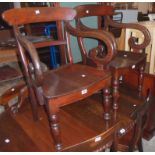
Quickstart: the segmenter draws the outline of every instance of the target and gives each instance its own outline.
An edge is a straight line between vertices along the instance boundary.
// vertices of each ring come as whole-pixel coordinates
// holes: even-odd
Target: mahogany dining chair
[[[32,109],[35,117],[37,118],[37,104],[45,105],[49,121],[51,132],[55,143],[55,147],[58,151],[62,149],[62,139],[60,129],[58,114],[60,108],[67,105],[84,99],[95,93],[100,90],[103,90],[103,105],[104,111],[103,120],[107,121],[110,119],[111,103],[110,89],[112,76],[110,70],[103,70],[105,71],[98,70],[90,66],[83,64],[73,64],[73,58],[70,43],[70,35],[77,37],[84,38],[91,38],[99,40],[106,43],[108,47],[108,56],[105,61],[110,62],[108,61],[112,60],[116,52],[116,44],[112,36],[108,37],[107,36],[106,32],[89,31],[82,31],[78,29],[71,26],[70,21],[73,20],[76,15],[76,11],[70,8],[58,7],[53,8],[49,7],[32,7],[30,8],[20,8],[12,9],[8,10],[3,13],[3,18],[9,25],[13,26],[14,31],[15,35],[18,45],[18,54],[23,67],[23,72],[28,88],[31,101]],[[21,25],[44,22],[51,22],[53,21],[60,21],[64,22],[64,40],[53,40],[52,38],[48,38],[48,40],[41,42],[33,43],[28,37],[21,34],[19,29]],[[54,70],[49,70],[43,73],[40,65],[40,60],[37,52],[37,48],[54,45],[58,42],[65,45],[66,45],[67,64],[58,68]]]

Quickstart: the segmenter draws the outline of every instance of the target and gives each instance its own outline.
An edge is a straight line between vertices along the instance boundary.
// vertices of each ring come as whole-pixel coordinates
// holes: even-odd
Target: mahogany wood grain
[[[8,24],[10,24],[10,26],[14,25],[18,25],[34,23],[34,20],[36,23],[41,22],[57,21],[66,20],[72,20],[76,14],[76,12],[70,8],[63,8],[57,7],[53,8],[49,7],[29,7],[31,8],[25,7],[27,8],[21,8],[23,9],[17,8],[15,9],[11,9],[7,11],[2,15],[3,19],[7,19]],[[23,15],[25,15],[25,18],[23,18]],[[16,14],[16,16],[13,15]],[[46,14],[46,19],[45,17]],[[50,16],[51,15],[53,16]]]
[[[91,16],[100,16],[109,15],[109,16],[113,15],[114,11],[113,7],[112,6],[100,5],[88,4],[90,5],[85,6],[87,5],[84,5],[76,6],[75,9],[77,12],[77,18],[81,18]]]
[[[155,96],[154,98],[155,90],[155,76],[150,74],[144,73],[143,89],[142,90],[144,96],[146,96],[148,88],[150,90],[151,96],[150,100],[151,100],[150,106],[149,109],[149,117],[146,128],[144,131],[144,135],[143,135],[147,140],[151,139],[154,135],[155,127],[155,119],[154,115],[155,111],[154,112],[155,106]],[[133,71],[127,71],[124,78],[124,82],[128,85],[129,88],[129,86],[132,87],[137,88],[138,86],[137,87],[138,74],[137,72],[132,70]]]
[[[56,45],[54,46],[58,45],[62,45],[66,44],[66,41],[62,40],[56,41],[58,40],[53,40],[51,41],[42,42],[34,43],[34,44],[36,48],[40,48],[50,46]]]
[[[24,88],[26,87],[24,82],[20,82],[17,86],[13,87],[8,90],[1,96],[0,97],[0,105],[4,105],[4,106],[6,105],[7,107],[8,102],[14,98],[18,96],[19,98],[19,102],[21,102],[19,105],[22,103],[22,100],[25,100],[23,99],[28,97],[28,93],[26,89]]]
[[[20,125],[19,123],[14,120],[13,116],[11,116],[8,112],[4,112],[6,113],[1,114],[0,119],[0,138],[0,149],[2,152],[6,152],[10,151],[13,152],[24,151],[22,152],[29,151],[35,152],[38,151],[42,151],[37,146],[32,140],[30,137],[28,137],[24,130]],[[27,142],[29,143],[24,143]]]
[[[119,123],[118,115],[114,118],[109,121],[104,121],[103,116],[104,111],[103,110],[101,102],[102,98],[102,95],[98,93],[90,98],[84,100],[64,107],[60,111],[60,120],[62,132],[62,138],[64,146],[64,151],[91,151],[93,150],[100,151],[109,145],[111,146],[111,142],[107,136],[110,132],[105,132],[103,131],[113,130],[114,132],[113,124],[116,120],[116,127]],[[30,108],[28,104],[24,104],[24,105],[17,114],[13,115],[6,116],[1,115],[0,120],[1,124],[3,124],[0,131],[1,135],[6,135],[7,138],[11,140],[9,145],[4,142],[5,137],[1,138],[1,142],[0,149],[7,151],[29,151],[27,150],[34,151],[54,151],[54,145],[53,141],[50,136],[47,118],[45,111],[39,106],[39,122],[34,122],[31,116]],[[119,117],[122,122],[119,128],[124,128],[128,133],[132,128],[133,124],[133,120],[128,120],[128,117],[124,117],[123,113],[130,115],[134,112],[136,108],[132,105],[137,104],[138,105],[142,103],[139,99],[139,102],[133,92],[121,88],[121,94],[119,104],[123,105],[119,110]],[[21,136],[15,136],[19,132],[14,132],[15,134],[10,137],[9,132],[13,130],[17,130],[18,131],[22,129]],[[95,138],[99,136],[99,135],[103,136],[103,142],[102,139],[96,143]],[[126,106],[129,106],[130,111],[126,111]],[[18,145],[21,141],[22,147]],[[23,138],[22,143],[20,137],[24,137]],[[89,146],[90,143],[92,147],[88,147]],[[119,133],[120,137],[123,136]],[[107,139],[109,143],[107,145]],[[129,123],[128,127],[130,128],[126,128]],[[126,102],[126,104],[123,103]]]

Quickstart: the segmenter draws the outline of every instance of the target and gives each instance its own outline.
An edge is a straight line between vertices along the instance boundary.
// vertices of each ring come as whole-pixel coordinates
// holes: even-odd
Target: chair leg
[[[48,114],[50,128],[52,136],[54,141],[55,148],[58,152],[59,151],[62,149],[62,145],[61,134],[58,115],[58,111],[57,107],[56,109],[52,106],[51,108],[51,105],[48,100],[45,105],[47,114]]]
[[[110,152],[117,152],[118,150],[118,140],[117,131],[114,136],[115,136],[114,139],[114,140],[111,147],[110,148]]]
[[[140,68],[139,78],[138,83],[138,88],[139,96],[143,95],[142,94],[142,89],[144,77],[144,68],[145,68],[143,64]]]
[[[11,110],[13,113],[19,112],[18,111],[18,109],[20,109],[24,103],[24,102],[26,99],[27,97],[28,99],[29,93],[28,95],[28,90],[26,85],[23,85],[20,89],[17,95],[18,97],[18,101],[17,105],[12,107]],[[38,120],[37,116],[35,117],[33,117],[35,121]]]
[[[118,109],[118,105],[119,93],[119,78],[118,73],[116,70],[112,73],[114,73],[113,76],[113,109],[116,110]]]
[[[110,96],[110,89],[109,88],[105,88],[103,91],[104,98],[103,102],[104,108],[104,118],[105,120],[109,120],[110,118],[110,111],[111,107]]]
[[[129,152],[133,152],[135,150],[136,146],[137,146],[137,148],[139,152],[143,152],[142,138],[140,137],[139,139],[135,145],[132,145],[129,147]],[[137,145],[135,146],[135,145]]]
[[[34,91],[30,86],[29,89],[30,97],[31,103],[32,113],[34,121],[37,121],[38,119],[38,115],[37,106],[37,102],[36,97]]]
[[[55,143],[55,147],[57,151],[61,150],[62,148],[61,136],[59,124],[58,118],[57,114],[50,114],[50,126],[53,138]]]
[[[142,137],[140,137],[138,141],[137,145],[139,152],[143,152],[143,146],[142,141]]]

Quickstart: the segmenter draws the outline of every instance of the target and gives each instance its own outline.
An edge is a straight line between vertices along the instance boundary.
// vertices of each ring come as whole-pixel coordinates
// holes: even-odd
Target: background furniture
[[[151,40],[149,44],[146,48],[145,51],[147,54],[147,62],[149,62],[149,72],[150,74],[154,74],[155,70],[154,71],[155,65],[155,53],[153,49],[155,48],[154,45],[155,47],[154,41],[155,43],[154,38],[155,31],[154,33],[155,22],[149,21],[145,22],[138,22],[138,24],[145,26],[149,31],[151,36]],[[125,48],[126,50],[130,50],[130,47],[128,43],[128,39],[131,35],[137,38],[137,43],[141,43],[144,39],[144,37],[142,33],[138,31],[131,29],[127,29],[126,32],[125,39],[126,37],[125,42]]]
[[[138,101],[132,106],[135,106],[134,111],[132,108],[130,116],[136,122],[132,129],[130,130],[128,130],[127,134],[126,134],[122,137],[119,139],[118,150],[121,151],[128,151],[132,152],[136,150],[143,152],[143,146],[142,139],[144,132],[144,128],[145,130],[147,122],[149,119],[149,110],[151,103],[150,99],[151,97],[149,90],[147,93],[148,93],[145,100],[138,103]],[[128,107],[128,113],[130,110],[130,108]],[[129,106],[128,105],[124,104],[126,105],[124,106]],[[123,105],[120,106],[122,106],[121,109],[123,106]],[[132,98],[134,98],[133,96]]]
[[[99,59],[102,57],[107,57],[106,53],[107,51],[106,46],[105,48],[104,43],[99,42],[99,46],[95,48],[90,50],[89,53],[83,52],[82,49],[85,47],[80,45],[82,53],[84,62],[86,64],[97,66],[100,70],[104,70],[108,67],[112,69],[113,75],[113,108],[114,112],[115,110],[119,111],[119,108],[124,108],[121,112],[125,111],[128,112],[123,114],[130,118],[131,116],[126,114],[132,111],[127,105],[122,105],[118,104],[119,102],[119,85],[120,85],[119,81],[121,76],[125,77],[126,71],[133,69],[135,68],[138,72],[139,70],[138,85],[138,93],[137,98],[143,98],[142,93],[143,77],[145,65],[146,58],[146,54],[144,52],[140,54],[140,50],[142,50],[149,44],[150,40],[150,35],[148,31],[145,27],[140,26],[137,24],[129,24],[117,23],[112,20],[110,16],[114,15],[113,14],[113,7],[104,5],[83,5],[75,7],[75,8],[77,12],[77,17],[76,15],[77,23],[77,27],[79,27],[79,29],[87,31],[88,30],[92,30],[91,28],[86,25],[85,26],[82,22],[82,18],[85,18],[91,16],[104,16],[104,27],[99,27],[99,32],[106,31],[107,33],[107,37],[111,35],[108,33],[111,29],[110,30],[111,27],[122,28],[127,28],[131,27],[133,29],[137,29],[142,32],[144,36],[145,36],[143,41],[140,45],[135,43],[135,39],[131,36],[130,37],[129,43],[133,48],[133,52],[125,51],[119,51],[118,49],[116,54],[115,52],[115,56],[113,60],[108,64],[106,62],[102,61]],[[139,103],[142,109],[144,102],[144,100],[140,100]],[[79,36],[78,40],[79,44],[84,42],[83,41]],[[96,60],[96,64],[92,63],[90,59],[94,59]],[[134,120],[136,127],[136,121],[138,124],[138,120],[136,117]],[[141,129],[141,125],[137,128]],[[129,141],[127,141],[131,144],[133,142]],[[94,10],[98,10],[95,13]],[[98,62],[97,64],[97,60],[101,61]],[[129,127],[131,127],[130,124]]]
[[[138,16],[137,19],[139,22],[144,21],[149,21],[149,18],[147,13],[138,12]]]
[[[149,110],[148,115],[149,113],[149,118],[147,122],[147,125],[144,131],[143,137],[148,140],[149,140],[154,136],[155,128],[155,119],[154,115],[155,111],[155,96],[154,98],[155,90],[155,76],[150,74],[144,73],[143,89],[142,91],[144,96],[148,95],[147,94],[147,90],[149,89],[151,93],[150,102]],[[136,71],[132,70],[133,71],[128,71],[125,78],[125,81],[124,81],[127,85],[129,87],[137,88],[137,84],[138,74]]]
[[[5,110],[7,107],[7,105],[11,106],[15,104],[19,101],[20,103],[20,98],[22,101],[22,96],[19,95],[20,90],[15,88],[16,86],[21,88],[20,84],[23,76],[18,63],[17,49],[15,41],[13,38],[13,31],[12,33],[11,29],[2,29],[4,30],[0,30],[0,36],[4,36],[0,39],[0,73],[1,71],[0,78],[0,105],[2,105],[6,107]],[[6,95],[7,94],[9,95]]]
[[[108,32],[109,31],[109,27],[124,28],[130,28],[139,30],[143,33],[144,37],[144,41],[140,44],[136,44],[135,39],[131,36],[130,41],[129,39],[129,44],[133,49],[134,52],[131,53],[126,51],[121,51],[117,50],[118,53],[116,55],[114,59],[110,62],[109,67],[112,67],[114,71],[114,78],[115,84],[114,84],[117,90],[119,78],[123,73],[123,69],[125,73],[125,70],[136,66],[140,69],[139,88],[138,87],[139,92],[141,91],[142,87],[143,76],[142,75],[144,70],[145,62],[146,55],[143,53],[139,53],[141,49],[142,50],[149,44],[150,40],[150,35],[148,31],[145,27],[135,24],[126,24],[113,22],[110,17],[111,16],[112,16],[114,10],[112,6],[96,5],[82,5],[75,7],[75,8],[77,12],[77,18],[76,16],[77,22],[77,26],[83,30],[92,30],[91,28],[86,25],[82,24],[81,18],[83,18],[91,16],[105,16],[105,23],[103,29],[101,26],[103,25],[99,25],[99,29],[101,32],[101,29],[105,30]],[[83,62],[85,63],[92,64],[97,67],[101,69],[105,69],[107,66],[107,62],[100,61],[99,63],[95,64],[94,65],[91,61],[91,57],[92,58],[100,60],[99,56],[103,57],[107,57],[106,52],[106,47],[97,46],[99,47],[92,49],[89,53],[89,54],[85,52],[82,53]],[[80,38],[78,39],[79,43],[83,42],[84,41]],[[95,13],[93,12],[94,8],[95,9],[99,10]],[[81,46],[81,51],[83,50],[84,46]],[[116,94],[116,89],[115,92]]]

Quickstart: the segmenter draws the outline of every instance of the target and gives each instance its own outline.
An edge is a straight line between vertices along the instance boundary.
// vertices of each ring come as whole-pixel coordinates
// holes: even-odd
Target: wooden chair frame
[[[84,45],[80,46],[82,54],[83,62],[90,65],[96,66],[102,70],[106,69],[107,68],[111,68],[111,69],[113,73],[113,108],[115,111],[119,110],[118,102],[120,94],[119,93],[119,80],[121,75],[125,75],[127,71],[134,68],[135,69],[140,72],[139,73],[138,88],[139,96],[142,97],[143,75],[145,67],[146,55],[144,52],[145,47],[150,43],[150,34],[148,30],[143,26],[138,24],[132,24],[118,23],[112,20],[111,17],[114,13],[114,9],[112,6],[104,5],[97,5],[93,4],[95,5],[82,5],[75,7],[76,12],[77,10],[76,20],[76,24],[79,29],[84,30],[86,31],[91,30],[93,31],[94,29],[84,25],[81,19],[87,17],[93,16],[97,16],[100,20],[102,15],[103,17],[104,15],[104,27],[102,27],[101,22],[99,22],[98,29],[99,32],[102,32],[103,30],[107,31],[107,37],[111,36],[112,35],[109,31],[111,27],[120,28],[126,29],[127,28],[139,30],[143,34],[144,38],[143,42],[139,44],[136,43],[136,38],[132,36],[130,37],[128,42],[130,47],[133,49],[133,52],[119,51],[121,52],[116,51],[115,56],[112,61],[110,61],[109,65],[106,61],[100,60],[100,58],[96,55],[98,55],[103,52],[104,52],[104,48],[101,44],[100,41],[98,47],[96,48],[91,49],[89,53],[85,52],[83,52]],[[84,44],[83,40],[82,38],[78,38],[79,45],[80,44]],[[93,58],[95,61],[92,63],[90,60]],[[136,122],[140,119],[136,118]],[[141,54],[140,51],[144,51]],[[134,58],[136,57],[137,59]]]
[[[41,105],[45,105],[46,107],[49,119],[50,127],[55,144],[56,150],[61,150],[62,148],[61,136],[58,116],[59,108],[68,104],[74,103],[87,97],[100,90],[103,90],[104,100],[103,99],[104,107],[104,119],[109,121],[110,117],[110,111],[111,107],[110,102],[110,93],[109,88],[111,84],[111,73],[109,70],[101,71],[95,69],[91,67],[84,65],[77,64],[73,64],[73,59],[71,51],[70,42],[70,35],[81,38],[91,38],[99,40],[105,42],[109,48],[108,49],[108,62],[112,59],[115,54],[116,44],[112,36],[107,38],[107,32],[87,31],[82,31],[78,29],[74,28],[70,25],[69,21],[75,19],[76,11],[70,8],[54,8],[42,7],[40,8],[32,8],[12,9],[7,11],[3,13],[3,19],[9,23],[9,25],[13,26],[14,31],[18,45],[19,52],[18,53],[23,65],[23,72],[28,86],[31,102],[32,109],[35,119],[37,119],[37,102]],[[40,66],[40,61],[37,53],[36,48],[48,46],[52,46],[54,41],[48,41],[36,43],[33,43],[20,33],[18,26],[25,24],[28,24],[36,22],[48,22],[50,21],[65,21],[65,27],[64,32],[66,40],[62,41],[62,44],[67,44],[67,52],[68,64],[57,69],[46,73],[43,73]],[[71,89],[70,91],[66,90],[66,92],[61,90],[64,86],[60,87],[61,81],[66,82],[60,77],[66,73],[67,78],[82,76],[83,82],[78,81],[80,86],[72,84],[72,78],[68,81],[69,85],[65,89]],[[94,79],[88,80],[84,79],[82,72],[91,77],[97,77]],[[59,96],[57,89],[61,91]],[[70,76],[67,74],[71,74]]]
[[[108,30],[110,26],[118,28],[125,28],[136,29],[140,31],[141,31],[144,36],[144,41],[139,44],[137,44],[135,40],[136,38],[132,36],[129,39],[129,46],[133,49],[133,53],[136,53],[135,56],[137,56],[137,60],[133,62],[129,61],[128,64],[120,64],[124,61],[123,59],[130,59],[133,57],[132,54],[128,53],[122,52],[115,53],[115,59],[113,59],[113,61],[109,64],[105,61],[99,59],[101,58],[97,57],[98,53],[103,52],[102,49],[103,49],[102,45],[100,45],[96,48],[92,49],[89,53],[89,56],[87,52],[83,50],[84,47],[82,38],[78,38],[78,42],[83,46],[80,46],[81,51],[84,64],[85,63],[89,63],[89,58],[94,59],[95,64],[98,68],[103,69],[109,67],[113,70],[113,75],[114,81],[113,79],[114,94],[116,101],[114,101],[114,109],[118,109],[117,100],[118,100],[119,92],[118,90],[119,86],[119,79],[123,72],[125,73],[127,68],[128,69],[132,69],[133,67],[139,70],[139,83],[138,88],[140,96],[142,92],[143,75],[145,67],[146,56],[144,52],[142,55],[138,54],[137,53],[142,50],[146,48],[146,46],[150,43],[150,39],[151,40],[149,31],[143,26],[138,24],[132,24],[118,23],[112,20],[111,17],[114,13],[114,9],[112,6],[104,5],[99,5],[92,4],[94,5],[82,5],[75,7],[76,12],[77,10],[76,21],[77,27],[82,30],[94,30],[94,29],[87,26],[82,23],[81,18],[93,16],[97,16],[98,18],[101,16],[105,16],[105,24],[102,28],[100,24],[99,27],[98,31],[100,32],[104,30],[108,33],[106,32],[107,37],[111,36],[111,34],[107,32],[109,31]],[[115,64],[115,60],[116,58],[117,60],[117,55],[119,60],[123,60],[117,65]],[[96,10],[98,11],[93,11]]]

